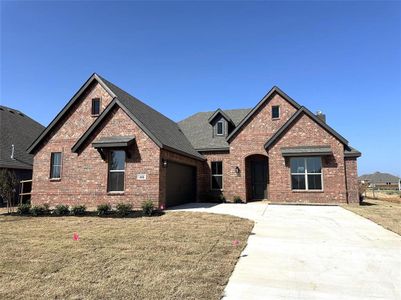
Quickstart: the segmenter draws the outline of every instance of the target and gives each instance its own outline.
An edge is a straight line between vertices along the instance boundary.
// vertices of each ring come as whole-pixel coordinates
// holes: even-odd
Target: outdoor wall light
[[[167,161],[163,159],[162,160],[162,166],[165,168],[167,168]]]
[[[235,173],[238,174],[240,173],[240,169],[237,165],[235,168]]]

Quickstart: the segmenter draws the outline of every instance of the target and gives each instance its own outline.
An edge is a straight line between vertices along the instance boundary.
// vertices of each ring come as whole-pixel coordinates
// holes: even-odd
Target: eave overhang
[[[299,146],[295,147],[284,147],[280,149],[283,157],[288,157],[307,156],[329,156],[333,154],[332,149],[328,146]]]
[[[122,148],[127,147],[134,143],[135,139],[135,136],[110,136],[112,137],[107,137],[101,138],[97,140],[92,143],[92,146],[97,149],[100,148]]]

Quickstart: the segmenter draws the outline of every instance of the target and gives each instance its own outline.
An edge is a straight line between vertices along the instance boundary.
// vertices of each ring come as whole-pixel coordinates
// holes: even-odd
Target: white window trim
[[[126,178],[125,178],[126,160],[126,156],[125,154],[124,165],[124,169],[120,170],[110,170],[110,164],[111,152],[109,152],[108,157],[108,174],[107,181],[107,193],[112,194],[124,193],[125,191],[125,184]],[[121,190],[112,190],[114,191],[109,190],[109,174],[111,173],[123,173],[123,189]],[[114,151],[124,151],[122,150],[111,150]]]
[[[60,180],[62,176],[63,155],[61,151],[59,152],[51,152],[50,172],[49,177],[50,180]],[[53,164],[52,159],[52,154],[56,154],[54,153],[60,153],[60,164]],[[59,177],[54,177],[52,176],[54,167],[59,167]]]
[[[216,135],[221,136],[225,135],[224,134],[225,129],[224,126],[224,121],[220,120],[222,121],[218,121],[216,124]],[[221,123],[222,125],[222,133],[218,133],[218,124]]]
[[[320,161],[321,171],[320,173],[308,173],[307,166],[307,161],[306,163],[307,158],[314,157],[312,156],[308,156],[310,157],[305,156],[307,157],[296,157],[299,158],[303,158],[304,160],[305,168],[305,172],[303,173],[292,173],[291,170],[291,160],[290,163],[290,178],[291,190],[297,192],[303,191],[312,192],[324,192],[323,169],[322,159],[323,158],[319,157]],[[293,189],[292,186],[292,175],[303,175],[305,178],[305,189]],[[320,175],[321,177],[321,189],[309,189],[308,176],[309,175]],[[290,160],[292,159],[291,157]]]
[[[224,189],[223,176],[223,161],[212,161],[211,164],[211,190],[216,191],[222,191]],[[216,162],[221,162],[221,166],[222,172],[221,174],[213,174],[212,165],[212,163],[218,163]],[[221,183],[221,188],[213,188],[213,177],[220,177],[222,178]]]

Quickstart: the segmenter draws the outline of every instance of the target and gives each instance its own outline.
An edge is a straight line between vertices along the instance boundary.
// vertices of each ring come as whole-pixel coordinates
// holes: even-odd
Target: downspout
[[[345,181],[346,197],[346,201],[348,205],[349,203],[349,195],[348,191],[347,176],[346,158],[344,156],[344,175]]]

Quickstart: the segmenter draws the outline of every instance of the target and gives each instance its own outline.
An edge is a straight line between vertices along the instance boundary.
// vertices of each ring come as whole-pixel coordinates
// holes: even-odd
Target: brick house
[[[349,146],[347,140],[326,124],[324,115],[315,115],[292,99],[278,88],[274,86],[254,108],[198,113],[178,123],[174,122],[98,75],[93,74],[29,148],[27,152],[34,154],[32,196],[32,203],[96,205],[100,203],[132,203],[137,209],[144,200],[151,199],[157,207],[167,207],[191,201],[202,201],[223,195],[229,201],[238,196],[245,201],[268,199],[275,202],[358,203],[357,158],[362,154]]]

